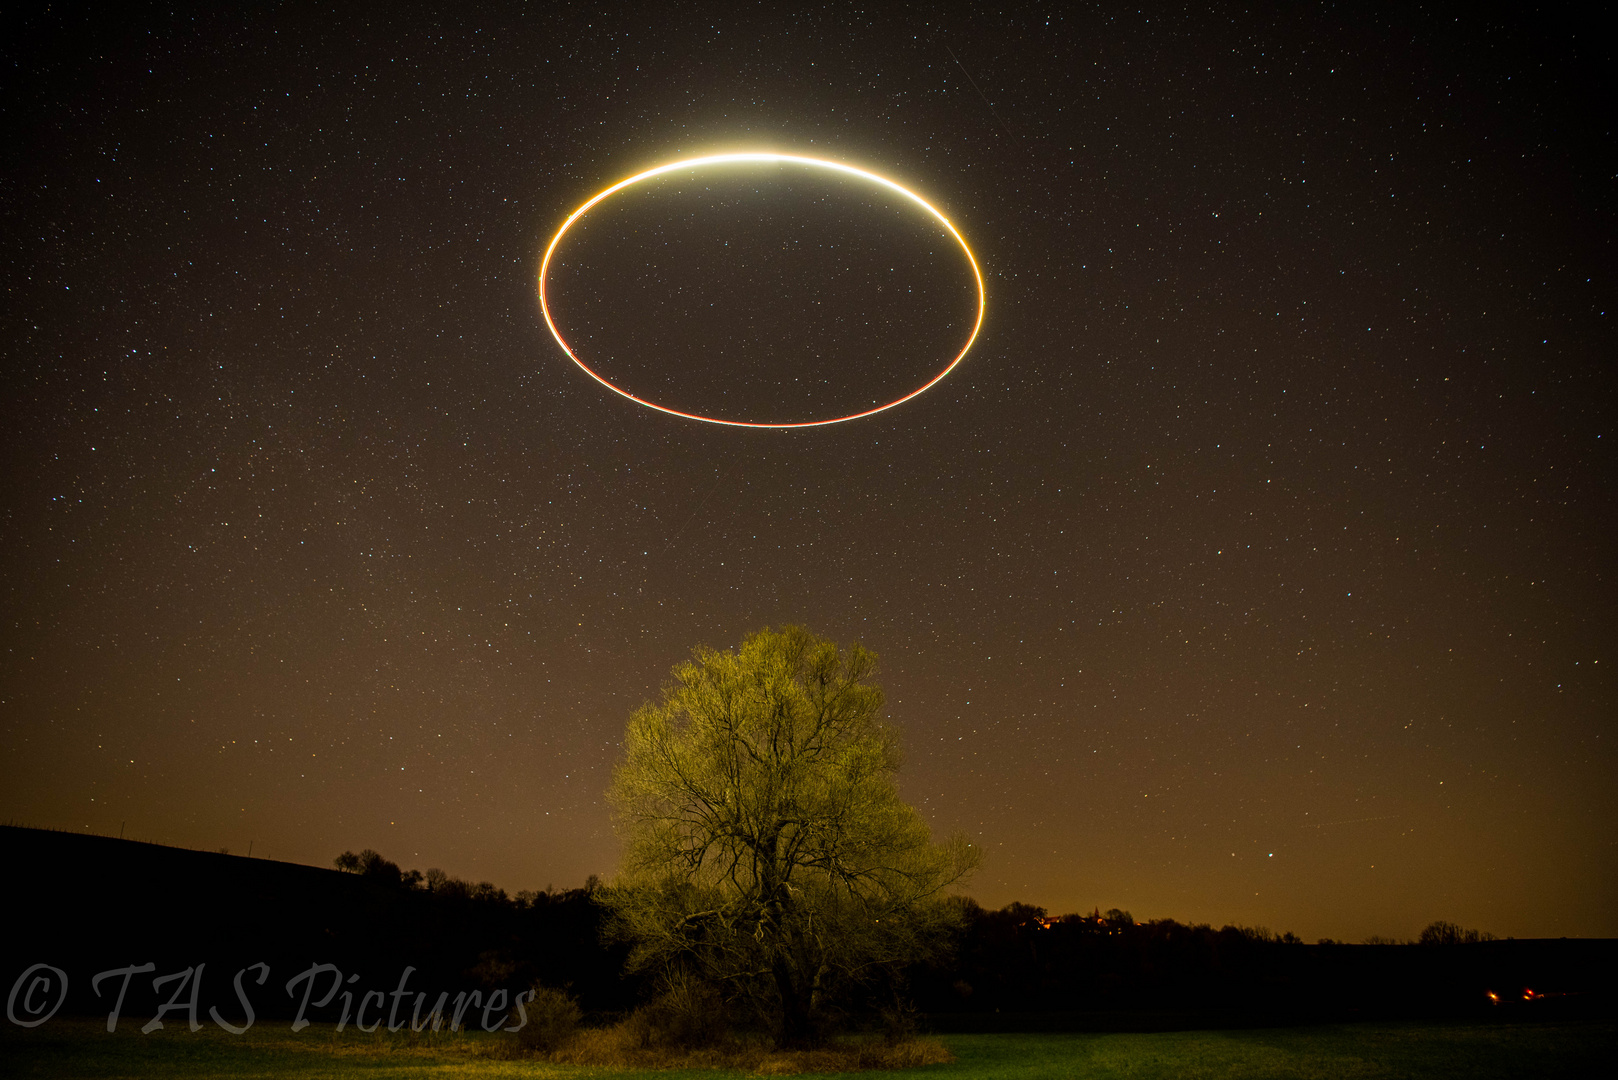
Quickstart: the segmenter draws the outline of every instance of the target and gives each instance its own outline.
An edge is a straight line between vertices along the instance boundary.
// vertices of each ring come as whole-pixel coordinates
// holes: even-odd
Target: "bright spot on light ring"
[[[916,193],[880,175],[838,162],[805,156],[765,152],[736,152],[679,160],[643,171],[609,186],[586,201],[565,220],[547,246],[538,275],[538,293],[542,314],[555,340],[580,369],[613,392],[650,409],[691,420],[727,426],[780,429],[825,426],[862,418],[891,409],[924,393],[951,372],[967,354],[981,329],[985,311],[985,292],[982,274],[972,251],[958,230],[937,208]],[[977,292],[977,309],[972,329],[961,349],[943,369],[921,386],[886,404],[835,418],[808,421],[774,422],[723,419],[681,411],[641,398],[612,383],[584,362],[564,338],[553,318],[547,298],[547,273],[554,254],[567,231],[595,205],[630,186],[667,173],[732,163],[789,163],[824,169],[857,177],[896,192],[926,210],[960,246],[971,269]]]

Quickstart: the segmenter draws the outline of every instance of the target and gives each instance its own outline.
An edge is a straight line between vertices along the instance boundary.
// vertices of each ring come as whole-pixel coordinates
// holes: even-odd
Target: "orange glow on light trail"
[[[981,328],[986,307],[983,277],[974,255],[961,234],[941,212],[921,196],[888,179],[868,171],[837,162],[804,156],[766,152],[742,152],[712,155],[669,163],[636,174],[609,186],[592,197],[567,217],[546,248],[538,276],[538,293],[542,314],[553,337],[578,367],[608,389],[643,406],[678,417],[727,426],[782,429],[824,426],[871,416],[911,400],[937,384],[959,364],[973,344]],[[891,189],[925,209],[960,246],[971,269],[977,289],[977,311],[974,325],[964,345],[946,367],[920,387],[893,401],[870,409],[830,419],[792,422],[768,422],[720,419],[676,410],[639,397],[615,385],[584,363],[568,344],[553,320],[546,294],[547,271],[553,256],[565,233],[592,207],[619,191],[640,182],[670,172],[713,165],[747,163],[789,163],[822,168],[851,175]]]

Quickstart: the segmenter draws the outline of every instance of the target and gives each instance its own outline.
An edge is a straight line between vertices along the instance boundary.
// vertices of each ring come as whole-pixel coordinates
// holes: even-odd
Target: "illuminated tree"
[[[799,1047],[819,1042],[837,995],[941,949],[962,910],[944,895],[976,866],[979,852],[960,838],[936,845],[919,813],[900,799],[895,780],[899,757],[896,732],[881,719],[883,693],[870,682],[876,656],[855,644],[845,650],[798,627],[752,634],[735,653],[698,648],[692,661],[677,665],[659,703],[646,703],[632,715],[610,793],[626,852],[623,871],[602,896],[614,912],[616,930],[635,943],[629,963],[678,982],[694,975],[719,986],[729,999],[748,1003],[773,1025],[780,1045]]]

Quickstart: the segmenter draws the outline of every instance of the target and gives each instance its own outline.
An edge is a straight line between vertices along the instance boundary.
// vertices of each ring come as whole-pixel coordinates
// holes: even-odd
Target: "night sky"
[[[1613,550],[1614,174],[1611,37],[1564,14],[1286,6],[1214,15],[1055,6],[957,16],[936,5],[789,9],[662,4],[411,16],[389,8],[115,16],[60,7],[4,16],[3,432],[0,819],[325,865],[345,848],[516,889],[575,886],[618,861],[603,797],[627,716],[695,645],[734,646],[748,631],[790,622],[873,649],[906,752],[901,788],[941,832],[965,830],[987,855],[969,891],[981,902],[1268,926],[1312,938],[1410,937],[1435,918],[1511,936],[1618,935],[1618,811]],[[609,183],[677,158],[749,148],[844,161],[909,185],[949,216],[983,264],[988,316],[967,359],[931,391],[877,417],[784,432],[718,427],[651,412],[593,383],[550,338],[535,296],[544,245],[570,212]],[[564,242],[552,286],[570,342],[643,397],[732,419],[820,419],[910,391],[949,362],[975,317],[970,268],[934,222],[875,186],[779,164],[677,173],[604,202]]]

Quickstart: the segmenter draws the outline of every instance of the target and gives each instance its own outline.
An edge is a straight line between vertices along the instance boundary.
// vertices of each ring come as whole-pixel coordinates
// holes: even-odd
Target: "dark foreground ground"
[[[1152,1033],[980,1034],[942,1036],[958,1061],[909,1071],[952,1080],[1062,1080],[1127,1077],[1131,1080],[1343,1080],[1477,1080],[1608,1076],[1618,1047],[1618,1023],[1605,1021],[1501,1023],[1366,1023],[1296,1028]],[[55,1020],[29,1032],[7,1025],[0,1037],[0,1073],[8,1077],[264,1077],[308,1079],[332,1077],[567,1077],[714,1078],[741,1074],[709,1072],[630,1073],[498,1059],[497,1035],[447,1036],[433,1040],[335,1031],[319,1025],[293,1035],[285,1024],[264,1024],[236,1037],[210,1027],[192,1034],[182,1023],[142,1036],[136,1024],[121,1021],[117,1033],[107,1034],[101,1021]]]

